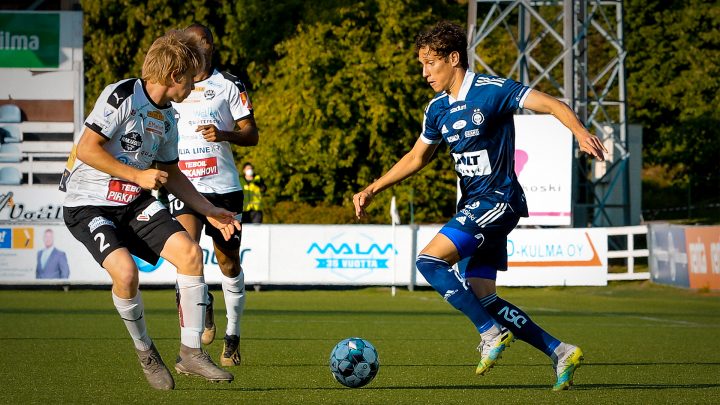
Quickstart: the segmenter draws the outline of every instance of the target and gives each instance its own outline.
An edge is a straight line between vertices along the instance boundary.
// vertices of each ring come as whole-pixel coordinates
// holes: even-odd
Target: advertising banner
[[[106,272],[98,265],[87,250],[69,232],[64,224],[42,225],[29,223],[21,225],[0,225],[0,283],[7,284],[70,284],[75,283],[110,284],[110,279]]]
[[[270,261],[270,279],[277,283],[286,284],[302,284],[312,280],[317,284],[392,285],[393,279],[397,285],[407,285],[410,281],[411,257],[412,229],[408,226],[396,226],[394,235],[392,226],[374,225],[349,226],[335,225],[280,225],[271,227],[270,243],[272,251]]]
[[[698,226],[685,228],[685,234],[686,248],[688,255],[689,283],[691,288],[720,290],[720,226]]]
[[[60,13],[0,12],[0,68],[58,68],[60,51]]]
[[[409,226],[365,225],[244,225],[240,257],[247,284],[358,285],[410,285],[414,280],[417,285],[428,285],[415,266],[415,256],[435,235],[441,226],[421,226],[417,231],[417,247],[413,246],[415,230]],[[607,255],[606,230],[599,229],[579,229],[515,230],[509,236],[507,247],[510,270],[498,273],[498,285],[513,286],[580,285],[606,285]],[[110,277],[61,223],[13,223],[1,222],[0,227],[0,284],[110,284]],[[161,259],[155,266],[137,259],[141,284],[175,284],[176,272],[174,266]],[[220,272],[211,239],[203,235],[200,245],[203,251],[206,282],[216,285],[220,283]]]
[[[524,190],[529,210],[529,217],[520,219],[519,225],[571,225],[572,164],[573,154],[573,136],[569,130],[551,115],[514,115],[516,132],[515,169],[518,179]]]
[[[582,229],[570,228],[568,229],[515,229],[509,234],[507,246],[508,258],[508,271],[498,272],[497,286],[595,286],[607,284],[607,232],[602,228]],[[417,251],[420,252],[442,227],[420,227],[417,238]],[[416,276],[419,284],[428,285],[419,271]]]
[[[651,280],[656,283],[676,286],[685,288],[689,287],[688,263],[688,257],[686,253],[685,232],[685,227],[676,225],[662,224],[652,224],[649,228],[649,261]]]
[[[82,244],[73,237],[64,224],[42,224],[4,225],[0,224],[0,284],[111,284],[111,280],[107,273],[94,259]],[[259,226],[245,225],[243,229],[243,239],[240,254],[247,284],[268,283],[269,246],[268,242],[269,228]],[[173,265],[161,258],[157,264],[153,265],[135,257],[140,273],[140,284],[175,284],[176,270]],[[209,284],[221,284],[220,272],[211,239],[204,234],[200,244],[203,252],[206,280]]]
[[[56,185],[26,187],[18,186],[0,186],[0,222],[47,223],[58,223],[63,224],[62,205],[65,197],[65,193],[61,192]]]
[[[269,269],[270,251],[269,240],[270,226],[243,225],[240,255],[241,266],[245,275],[245,284],[267,284],[269,280]],[[154,266],[140,259],[134,258],[140,271],[140,278],[141,284],[175,284],[176,270],[172,264],[162,259]],[[205,279],[208,284],[220,285],[221,281],[221,272],[214,250],[212,239],[203,233],[201,237],[200,245],[203,252],[203,258]]]

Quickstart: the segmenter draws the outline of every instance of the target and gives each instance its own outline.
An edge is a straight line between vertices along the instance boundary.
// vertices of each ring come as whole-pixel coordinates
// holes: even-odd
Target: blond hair
[[[204,59],[203,54],[196,38],[182,31],[176,30],[171,30],[164,35],[156,39],[151,46],[145,57],[142,69],[142,79],[148,82],[156,83],[167,86],[172,84],[172,76],[178,77],[190,70],[196,72],[201,69],[204,63]]]

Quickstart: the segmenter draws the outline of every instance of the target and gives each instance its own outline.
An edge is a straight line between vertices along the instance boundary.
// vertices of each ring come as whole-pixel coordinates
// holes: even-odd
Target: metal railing
[[[608,242],[608,250],[607,255],[608,259],[626,259],[627,271],[622,273],[608,272],[608,281],[623,280],[647,280],[651,277],[649,272],[635,272],[635,258],[649,258],[649,249],[645,248],[635,249],[635,235],[648,235],[648,225],[636,225],[638,226],[614,227],[606,227],[609,242],[612,236],[626,236],[625,248],[611,249],[611,244]]]

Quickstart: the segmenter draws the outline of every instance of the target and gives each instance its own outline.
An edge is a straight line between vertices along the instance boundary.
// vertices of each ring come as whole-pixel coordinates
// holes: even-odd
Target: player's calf
[[[213,306],[214,298],[212,294],[208,292],[208,303],[206,307],[204,328],[201,340],[203,345],[207,345],[211,344],[214,340],[216,332],[216,326],[214,320],[214,308]]]

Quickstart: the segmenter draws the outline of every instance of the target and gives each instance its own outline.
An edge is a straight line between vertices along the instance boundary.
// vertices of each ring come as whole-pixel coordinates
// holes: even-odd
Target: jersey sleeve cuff
[[[165,161],[155,160],[156,163],[167,165],[171,165],[176,164],[179,162],[179,158],[176,158],[170,161]]]
[[[427,144],[431,144],[431,145],[440,143],[442,141],[440,140],[434,140],[430,139],[423,135],[421,135],[420,138],[421,141]]]
[[[519,108],[524,108],[524,103],[529,94],[531,90],[529,87],[525,87],[524,91],[519,102]]]
[[[100,126],[95,123],[87,123],[86,121],[85,126],[103,137],[107,139],[110,139],[110,137],[109,137],[102,132],[102,128]]]

